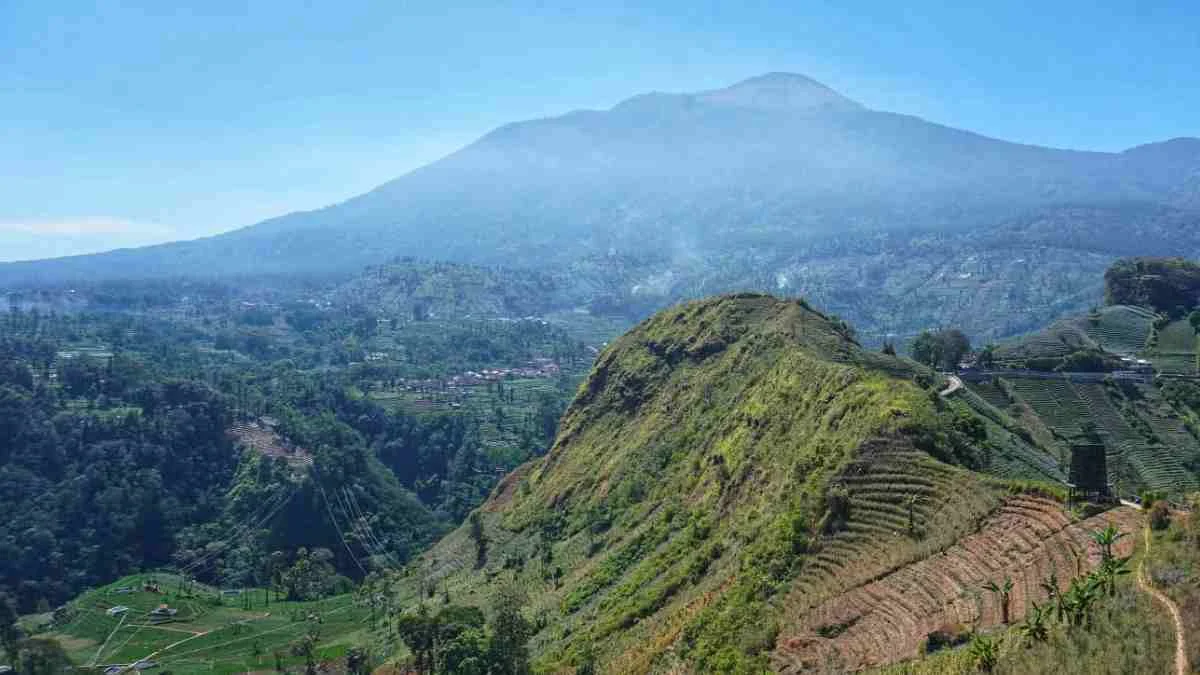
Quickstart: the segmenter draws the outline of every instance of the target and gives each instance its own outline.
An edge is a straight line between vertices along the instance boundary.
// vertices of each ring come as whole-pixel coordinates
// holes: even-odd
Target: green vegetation
[[[84,594],[56,613],[54,622],[42,636],[59,642],[76,666],[131,664],[142,659],[154,661],[162,670],[179,673],[200,672],[226,673],[301,667],[309,663],[342,657],[356,644],[371,644],[374,628],[383,629],[382,620],[363,600],[347,593],[309,601],[280,600],[266,589],[238,589],[236,593],[228,593],[169,574],[138,574]]]
[[[1060,461],[1067,462],[1069,445],[1092,436],[1107,447],[1109,478],[1121,495],[1132,495],[1143,489],[1166,490],[1177,496],[1192,491],[1200,484],[1200,444],[1183,422],[1189,420],[1187,408],[1172,402],[1165,392],[1173,392],[1177,398],[1191,384],[1166,381],[1155,387],[1110,381],[1106,383],[1071,382],[1066,379],[1037,379],[1008,376],[1000,379],[1000,386],[1016,399],[1005,408],[1011,411],[1017,406],[1028,406],[1054,435]],[[994,387],[991,396],[999,402],[999,388]],[[990,384],[981,389],[986,393]]]
[[[1144,308],[1126,305],[1111,305],[1093,310],[1086,318],[1085,330],[1100,349],[1120,355],[1134,355],[1145,349],[1150,337],[1156,317],[1153,311]]]
[[[1168,323],[1155,331],[1150,348],[1146,355],[1152,361],[1159,372],[1176,375],[1195,376],[1198,372],[1197,360],[1198,356],[1197,343],[1197,332],[1190,322],[1184,319],[1180,319]]]
[[[680,305],[646,321],[604,351],[565,416],[551,452],[509,477],[472,520],[421,557],[410,576],[394,589],[399,599],[447,593],[456,603],[490,607],[495,583],[508,579],[526,589],[537,630],[530,643],[538,668],[569,667],[593,659],[610,669],[649,670],[680,659],[703,671],[730,672],[762,670],[782,619],[777,602],[800,572],[819,563],[824,537],[858,521],[852,515],[868,507],[832,482],[874,438],[910,450],[902,466],[927,461],[932,476],[945,466],[912,449],[917,446],[947,461],[980,467],[987,461],[975,444],[986,432],[967,407],[944,402],[914,380],[932,380],[913,362],[860,349],[844,326],[801,304],[752,294]],[[911,529],[924,531],[939,500],[921,491]],[[909,540],[907,509],[897,504],[898,538]],[[486,541],[486,561],[480,566],[479,541]]]
[[[1031,570],[1079,557],[1077,526],[1060,503],[1073,443],[1104,444],[1111,479],[1122,496],[1150,489],[1174,500],[1200,487],[1200,388],[1187,379],[1073,378],[1071,373],[1119,370],[1127,353],[1196,358],[1192,324],[1128,306],[1107,306],[1038,335],[981,352],[978,363],[1061,372],[1048,378],[1005,374],[949,392],[931,368],[954,369],[970,346],[956,329],[918,335],[912,360],[862,347],[849,324],[800,302],[747,293],[684,304],[656,314],[593,357],[571,325],[519,315],[544,309],[523,292],[559,292],[552,276],[400,261],[335,287],[291,289],[239,299],[218,288],[197,287],[187,305],[124,287],[84,289],[83,295],[123,307],[115,313],[54,313],[14,308],[0,320],[0,437],[15,439],[0,449],[0,508],[15,515],[0,523],[0,592],[9,592],[35,642],[0,634],[15,656],[54,663],[56,642],[77,665],[153,658],[171,672],[309,669],[333,660],[357,673],[384,662],[422,672],[630,671],[758,672],[807,655],[805,639],[859,639],[854,612],[821,621],[816,615],[876,581],[921,577],[941,555],[970,579],[998,634],[949,624],[936,636],[900,639],[914,651],[924,639],[939,661],[1015,673],[1054,650],[1076,656],[1141,622],[1120,645],[1132,651],[1121,664],[1158,664],[1145,650],[1158,644],[1148,606],[1127,588],[1127,568],[1113,555],[1116,531],[1097,538],[1102,565],[1030,608]],[[994,522],[1007,551],[1028,551],[1040,537],[1058,537],[1051,553],[1024,569],[981,562],[979,530]],[[153,591],[140,574],[52,608],[79,591],[125,574],[164,568]],[[1152,512],[1162,537],[1177,536],[1165,499]],[[160,603],[175,611],[162,623],[148,621]]]
[[[56,605],[83,589],[140,569],[175,565],[207,582],[242,586],[269,584],[268,558],[277,551],[291,557],[299,548],[332,550],[335,570],[352,579],[402,564],[483,501],[502,473],[544,451],[592,353],[560,327],[540,320],[481,320],[450,316],[422,321],[311,298],[310,288],[274,289],[166,282],[156,285],[103,284],[61,292],[74,304],[70,314],[13,306],[0,319],[0,432],[7,441],[0,449],[0,510],[13,516],[0,523],[0,585],[26,613]],[[464,383],[455,380],[469,368],[493,373]],[[433,402],[429,410],[404,404],[419,397]],[[57,297],[47,290],[34,298]]]
[[[1177,604],[1185,631],[1189,662],[1195,664],[1200,663],[1200,516],[1195,509],[1200,506],[1200,495],[1194,495],[1187,501],[1192,510],[1185,513],[1177,512],[1170,517],[1168,527],[1152,532],[1149,552],[1146,558],[1146,575],[1152,585],[1161,590]]]
[[[1099,601],[1097,609],[1090,613],[1090,622],[1081,626],[1063,625],[1048,621],[1044,611],[1032,626],[1027,622],[997,635],[977,637],[968,647],[941,651],[923,659],[870,671],[877,675],[967,675],[983,671],[1004,675],[1024,675],[1028,673],[1057,673],[1073,675],[1173,672],[1174,637],[1169,619],[1152,599],[1127,582],[1120,585],[1115,595]],[[985,651],[976,647],[985,641],[991,646]]]
[[[910,352],[914,360],[930,367],[945,370],[955,370],[964,356],[970,352],[970,340],[962,331],[955,329],[946,329],[935,332],[923,331],[915,338],[910,346]]]
[[[1108,304],[1120,304],[1146,307],[1176,318],[1186,318],[1189,312],[1200,303],[1200,264],[1180,258],[1130,258],[1116,261],[1105,273],[1105,293]]]

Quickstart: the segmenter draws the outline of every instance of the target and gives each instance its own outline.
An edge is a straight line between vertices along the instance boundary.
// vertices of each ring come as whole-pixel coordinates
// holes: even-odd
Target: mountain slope
[[[764,669],[778,633],[797,626],[783,611],[782,599],[799,575],[811,582],[824,569],[853,586],[864,565],[837,571],[872,541],[878,548],[867,558],[877,573],[921,558],[970,532],[1003,501],[1001,491],[977,475],[934,458],[981,467],[990,448],[988,433],[965,405],[945,401],[914,382],[923,376],[911,362],[865,351],[854,342],[847,327],[797,302],[746,293],[686,304],[658,313],[605,350],[564,417],[550,453],[507,477],[471,521],[426,553],[395,588],[408,608],[439,592],[454,603],[487,606],[496,590],[512,583],[524,589],[539,629],[530,644],[540,665],[548,669],[579,664],[592,652],[606,672],[662,670],[681,660],[700,673]],[[925,496],[909,525],[885,504],[900,503],[913,489]],[[830,581],[812,590],[837,590]]]
[[[1200,141],[1185,138],[1119,153],[1075,152],[1010,143],[892,113],[870,110],[803,76],[776,72],[708,93],[638,95],[606,111],[584,111],[501,127],[452,155],[341,204],[278,218],[204,240],[44,262],[0,265],[0,278],[46,278],[149,275],[347,270],[401,254],[478,263],[538,264],[616,250],[621,253],[655,247],[708,249],[716,245],[744,247],[769,240],[778,245],[833,232],[919,226],[956,229],[995,222],[1033,207],[1070,202],[1104,203],[1129,200],[1193,207],[1200,166]]]

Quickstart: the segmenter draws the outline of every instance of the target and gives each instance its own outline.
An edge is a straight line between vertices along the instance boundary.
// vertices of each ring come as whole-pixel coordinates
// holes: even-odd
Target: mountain
[[[938,626],[974,622],[980,628],[1001,626],[998,604],[967,598],[989,580],[1018,579],[1016,616],[1045,595],[1034,572],[1059,560],[1078,560],[1083,572],[1097,564],[1086,533],[1110,521],[1128,531],[1137,526],[1138,514],[1128,509],[1074,522],[1039,471],[1058,471],[1048,449],[1004,413],[959,396],[939,395],[933,375],[909,360],[863,350],[847,325],[797,301],[739,293],[675,306],[642,323],[604,350],[565,415],[551,451],[507,476],[478,511],[391,582],[393,600],[418,622],[443,604],[489,607],[523,593],[533,633],[529,646],[537,672],[747,672],[811,670],[815,663],[834,673],[914,657]],[[1041,476],[1037,490],[979,474],[996,468],[1012,477]],[[907,602],[896,588],[916,583],[928,589]],[[887,591],[877,597],[864,596],[867,583]],[[955,608],[970,602],[973,620]]]
[[[903,273],[896,295],[929,307],[957,288],[936,276],[975,256],[989,257],[1002,244],[999,262],[1045,245],[1038,235],[1059,239],[1053,266],[1077,274],[1060,294],[1076,309],[1098,297],[1097,274],[1116,255],[1162,254],[1156,247],[1175,246],[1174,254],[1195,255],[1200,205],[1200,139],[1176,139],[1113,153],[1061,150],[1006,142],[895,113],[872,110],[804,76],[776,72],[713,91],[685,94],[654,93],[636,96],[604,111],[587,110],[504,126],[445,158],[340,204],[281,217],[207,239],[61,259],[0,265],[0,284],[122,277],[344,273],[400,256],[490,265],[563,270],[612,256],[643,259],[624,292],[655,309],[678,299],[748,288],[804,295],[854,319],[870,332],[910,332],[912,324],[897,325],[884,315],[897,297],[875,296],[879,274]],[[1029,330],[1063,309],[1028,297],[1038,291],[1020,272],[1005,272],[986,280],[1015,297],[987,307],[987,324]],[[858,277],[855,257],[884,240],[886,261],[865,280]],[[981,305],[972,297],[948,315],[921,314],[911,322],[965,322]],[[924,246],[934,250],[915,258],[891,250]],[[868,296],[861,299],[827,292],[829,285]],[[1134,237],[1135,222],[1159,236]],[[1049,221],[1056,224],[1039,235],[1027,231]],[[1079,234],[1064,242],[1061,230]]]

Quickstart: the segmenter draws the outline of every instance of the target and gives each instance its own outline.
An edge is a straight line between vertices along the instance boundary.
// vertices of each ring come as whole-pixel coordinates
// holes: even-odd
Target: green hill
[[[878,574],[921,558],[971,531],[1002,501],[997,485],[944,461],[983,469],[1003,442],[1029,453],[1040,452],[994,422],[986,422],[965,404],[935,396],[932,378],[907,360],[863,351],[847,326],[797,302],[744,293],[669,308],[643,323],[604,350],[562,421],[558,438],[549,453],[506,478],[472,520],[421,557],[394,589],[402,606],[445,597],[457,604],[490,606],[498,588],[515,585],[525,594],[536,631],[530,643],[537,667],[549,670],[596,661],[611,671],[645,672],[682,663],[702,673],[765,669],[779,632],[801,624],[805,611],[793,584],[815,583],[826,591],[854,582],[867,568]],[[920,506],[907,515],[903,504],[908,495],[918,495]]]
[[[1181,379],[1164,388],[1008,377],[957,387],[907,359],[863,349],[848,325],[799,301],[746,293],[678,305],[646,320],[602,351],[563,417],[551,450],[505,477],[463,524],[404,567],[391,560],[365,579],[352,599],[330,565],[328,588],[300,584],[304,560],[332,560],[333,552],[298,558],[277,583],[301,601],[267,603],[263,590],[232,597],[159,574],[160,590],[146,592],[137,576],[85,594],[56,613],[45,635],[58,639],[77,665],[154,661],[170,672],[298,669],[315,660],[332,669],[390,662],[400,672],[484,672],[483,664],[517,673],[527,656],[533,672],[578,673],[721,672],[847,672],[919,658],[934,636],[1008,635],[1009,614],[1015,622],[1095,569],[1101,559],[1091,535],[1109,525],[1129,534],[1143,525],[1136,509],[1069,509],[1063,502],[1069,444],[1087,421],[1110,448],[1110,466],[1152,488],[1194,488],[1200,449],[1187,425],[1200,419],[1200,389]],[[1140,603],[1136,640],[1153,638],[1151,605]],[[161,603],[180,610],[165,625],[149,621],[148,612]],[[1012,580],[1011,604],[981,590]],[[1138,537],[1123,537],[1114,554],[1129,556]],[[1190,439],[1195,455],[1171,455]],[[1101,619],[1096,631],[1125,629]]]

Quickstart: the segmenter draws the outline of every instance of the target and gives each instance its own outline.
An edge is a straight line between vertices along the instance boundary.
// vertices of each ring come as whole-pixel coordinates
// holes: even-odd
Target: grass
[[[1156,332],[1154,347],[1147,352],[1147,358],[1153,363],[1156,370],[1163,373],[1185,375],[1197,375],[1197,335],[1188,320],[1175,320]]]
[[[822,534],[826,485],[871,439],[899,436],[902,430],[929,423],[936,415],[930,393],[912,382],[917,368],[902,359],[869,354],[848,340],[842,327],[803,305],[762,296],[728,296],[684,305],[660,313],[614,343],[600,357],[562,421],[555,447],[499,487],[480,512],[487,541],[487,561],[477,569],[476,548],[466,527],[454,532],[421,558],[409,578],[395,587],[397,601],[435,600],[446,592],[454,603],[489,607],[497,584],[511,582],[524,588],[539,628],[530,645],[540,669],[570,668],[586,645],[608,669],[644,672],[665,667],[676,657],[707,673],[762,669],[781,616],[780,600],[804,562],[814,557]],[[881,505],[877,523],[889,520]]]
[[[1107,351],[1121,355],[1130,356],[1142,351],[1146,346],[1151,334],[1155,317],[1154,312],[1138,307],[1117,305],[1104,307],[1080,320],[1087,333],[1099,346]]]
[[[1170,597],[1178,605],[1183,622],[1188,649],[1189,661],[1194,669],[1200,662],[1200,517],[1194,511],[1190,513],[1176,512],[1167,531],[1154,533],[1150,551],[1147,560],[1147,575],[1151,583]]]
[[[49,635],[61,641],[75,665],[127,664],[149,657],[173,673],[205,672],[230,673],[273,668],[277,651],[285,665],[302,665],[305,659],[291,648],[313,631],[319,635],[316,650],[319,658],[332,659],[367,637],[369,610],[347,595],[311,602],[271,602],[267,606],[263,589],[249,590],[253,608],[242,609],[243,597],[218,597],[216,589],[201,587],[190,589],[177,577],[167,574],[136,574],[84,594],[71,603],[75,614],[65,625],[53,629]],[[154,624],[147,620],[147,612],[163,603],[179,611],[170,621]],[[122,616],[108,616],[107,609],[119,605],[131,608]],[[155,580],[163,593],[141,591],[144,582]],[[131,593],[117,593],[124,586],[139,589]]]

